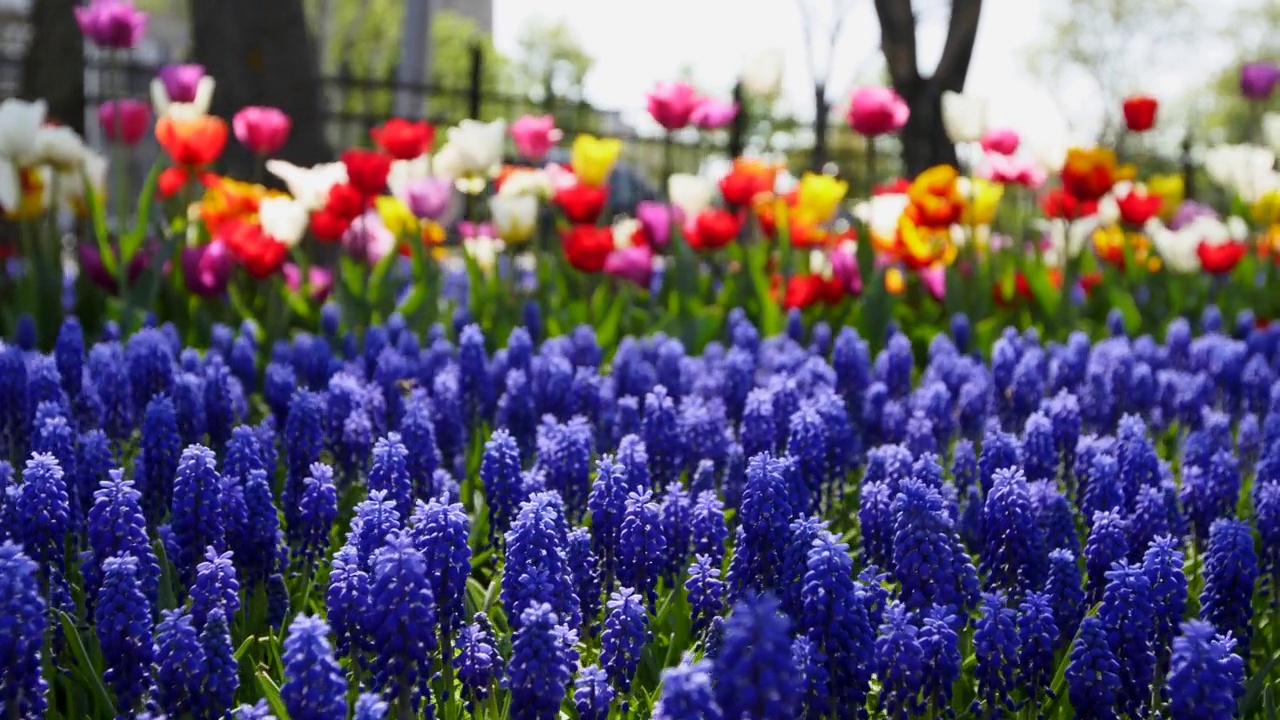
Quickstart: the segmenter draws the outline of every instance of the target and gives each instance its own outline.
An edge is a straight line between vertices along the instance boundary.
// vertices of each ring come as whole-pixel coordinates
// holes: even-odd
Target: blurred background
[[[293,116],[294,132],[281,156],[302,164],[329,160],[341,148],[368,142],[367,130],[393,115],[428,118],[443,126],[467,118],[512,118],[527,112],[553,114],[568,139],[585,132],[627,139],[626,161],[641,184],[670,170],[714,172],[740,152],[776,157],[792,170],[821,169],[856,181],[865,166],[866,142],[844,124],[844,105],[854,87],[892,84],[912,107],[911,121],[899,136],[882,141],[880,177],[891,168],[911,175],[929,165],[958,159],[942,131],[938,97],[947,89],[988,98],[991,125],[1017,129],[1033,152],[1057,153],[1069,145],[1117,142],[1124,130],[1120,101],[1135,93],[1160,100],[1160,123],[1126,152],[1181,170],[1193,169],[1203,145],[1254,139],[1261,105],[1240,97],[1239,69],[1244,62],[1280,57],[1280,2],[1271,0],[621,0],[136,0],[151,15],[145,43],[127,55],[111,56],[84,45],[73,16],[76,0],[0,0],[0,96],[46,97],[51,116],[95,138],[97,123],[87,122],[100,98],[123,93],[144,97],[158,66],[179,62],[198,62],[219,81],[213,111],[227,118],[244,105],[273,104]],[[729,129],[666,136],[645,112],[645,94],[657,81],[688,79],[704,93],[737,99],[743,112]]]

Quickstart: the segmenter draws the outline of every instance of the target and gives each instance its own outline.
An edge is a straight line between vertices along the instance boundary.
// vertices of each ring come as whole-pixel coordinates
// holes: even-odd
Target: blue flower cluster
[[[1246,679],[1269,666],[1258,616],[1277,599],[1280,538],[1280,327],[1171,324],[1165,338],[1112,336],[1093,344],[1079,331],[1060,344],[1009,329],[979,349],[982,326],[959,320],[921,352],[896,328],[880,339],[790,319],[786,333],[766,338],[739,313],[730,313],[729,332],[697,351],[660,333],[602,348],[590,327],[543,339],[541,327],[518,328],[502,343],[461,314],[453,327],[410,328],[402,318],[345,335],[338,326],[265,344],[257,326],[215,327],[207,349],[184,348],[171,327],[88,341],[81,323],[68,319],[51,354],[0,343],[0,717],[82,714],[86,717],[268,718],[283,708],[293,718],[478,716],[538,720],[648,716],[665,720],[1000,716],[1053,704],[1076,717],[1234,718],[1277,691],[1273,682],[1246,697]]]

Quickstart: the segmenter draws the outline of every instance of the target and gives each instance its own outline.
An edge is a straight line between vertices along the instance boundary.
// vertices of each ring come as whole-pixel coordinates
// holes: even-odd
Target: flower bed
[[[1274,586],[1280,525],[1275,374],[1280,329],[1245,326],[1229,337],[1216,310],[1204,316],[1198,336],[1180,319],[1163,335],[1048,344],[1009,328],[980,356],[964,321],[931,342],[926,363],[914,363],[909,340],[896,332],[875,355],[854,330],[805,332],[797,317],[784,335],[765,336],[739,311],[700,355],[661,333],[602,347],[588,325],[556,338],[521,326],[491,355],[476,324],[418,334],[398,318],[356,334],[301,335],[273,346],[259,369],[260,328],[216,326],[208,352],[185,348],[172,325],[87,344],[78,322],[66,321],[50,356],[13,344],[0,349],[3,446],[0,503],[0,636],[6,653],[0,700],[10,717],[346,717],[561,717],[752,718],[981,715],[1032,711],[1044,717],[1254,715],[1274,701]]]

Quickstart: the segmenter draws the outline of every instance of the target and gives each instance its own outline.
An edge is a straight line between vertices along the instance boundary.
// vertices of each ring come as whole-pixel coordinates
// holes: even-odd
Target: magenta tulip
[[[666,246],[670,239],[673,216],[672,210],[667,204],[651,201],[643,201],[637,204],[636,216],[654,246],[661,248]]]
[[[653,273],[652,250],[647,246],[640,245],[612,250],[605,259],[604,270],[609,275],[632,282],[642,288],[648,288]]]
[[[715,130],[726,126],[737,116],[738,108],[736,104],[711,98],[703,98],[691,113],[690,119],[693,124],[704,130]]]
[[[195,295],[206,298],[219,296],[225,291],[236,263],[221,238],[216,238],[207,244],[184,248],[181,257],[183,276],[187,289]]]
[[[164,86],[166,95],[170,102],[179,103],[189,103],[195,100],[200,80],[206,75],[203,65],[193,64],[177,64],[162,66],[156,75]]]
[[[75,17],[84,37],[100,47],[114,49],[131,49],[137,46],[145,33],[147,22],[147,14],[136,8],[131,0],[93,0],[89,6],[74,7]]]
[[[134,99],[118,99],[106,101],[97,110],[99,123],[107,139],[113,142],[121,142],[129,146],[135,146],[147,131],[150,120],[150,108],[148,104]]]
[[[1277,84],[1280,84],[1280,63],[1268,61],[1245,63],[1240,70],[1240,88],[1243,96],[1252,100],[1265,100],[1269,98]]]
[[[687,83],[677,82],[673,83],[659,83],[652,92],[647,94],[647,109],[653,119],[669,131],[673,131],[686,127],[689,123],[693,112],[700,102],[693,87]]]
[[[510,132],[517,152],[522,156],[530,160],[541,160],[562,136],[562,132],[554,127],[555,119],[551,116],[542,116],[524,115],[513,122],[510,128]]]
[[[308,286],[310,298],[317,302],[323,302],[333,289],[334,281],[334,275],[332,271],[324,267],[312,265],[308,270],[306,284]],[[288,263],[281,267],[286,286],[290,290],[296,292],[303,288],[303,281],[301,269],[295,264]]]
[[[288,116],[276,107],[250,106],[242,109],[233,117],[232,123],[235,134],[240,143],[257,155],[266,157],[277,152],[286,144],[291,127],[291,122]]]
[[[1011,129],[1001,128],[989,130],[980,142],[985,152],[1008,156],[1015,153],[1020,144],[1020,138],[1017,132]]]
[[[871,86],[858,89],[853,94],[847,116],[848,123],[855,132],[867,137],[872,137],[897,131],[905,125],[910,115],[910,111],[905,101],[891,88]]]

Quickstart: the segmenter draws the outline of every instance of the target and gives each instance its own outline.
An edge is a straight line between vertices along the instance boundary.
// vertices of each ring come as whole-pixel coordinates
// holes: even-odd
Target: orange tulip
[[[1118,180],[1134,178],[1137,170],[1131,165],[1119,165],[1114,151],[1106,148],[1083,149],[1073,148],[1068,151],[1061,174],[1063,187],[1068,194],[1081,201],[1096,201],[1108,192]]]
[[[919,175],[911,184],[907,192],[910,203],[906,211],[916,224],[936,228],[947,227],[960,220],[964,207],[964,201],[957,187],[958,173],[952,166],[941,165],[930,168]]]
[[[181,165],[196,167],[206,165],[216,160],[223,152],[228,136],[228,125],[222,118],[207,115],[190,119],[177,119],[171,116],[164,116],[157,122],[155,132],[157,140],[174,162]]]

